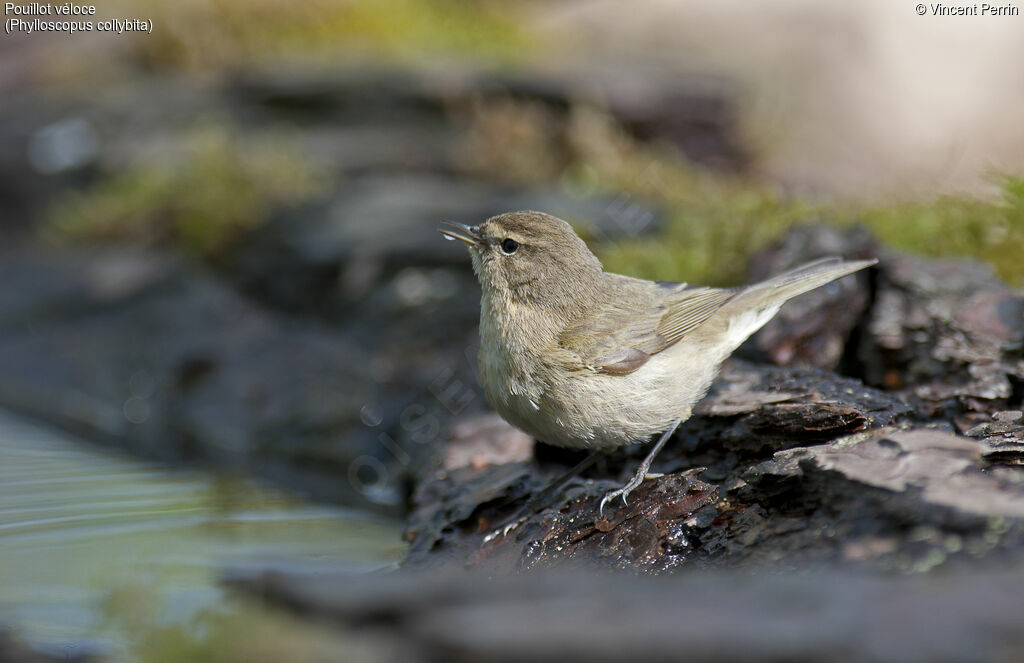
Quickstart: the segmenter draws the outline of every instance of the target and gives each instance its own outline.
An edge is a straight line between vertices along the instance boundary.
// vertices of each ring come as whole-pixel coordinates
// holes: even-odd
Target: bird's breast
[[[538,435],[538,421],[545,392],[545,371],[544,345],[535,326],[530,325],[529,316],[516,314],[516,310],[510,310],[507,301],[499,310],[495,310],[485,297],[481,313],[480,328],[481,344],[478,357],[478,367],[485,392],[490,402],[505,419],[529,433]]]

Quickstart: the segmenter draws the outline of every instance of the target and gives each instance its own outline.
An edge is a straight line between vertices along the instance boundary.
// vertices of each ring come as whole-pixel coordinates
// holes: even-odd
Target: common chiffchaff
[[[604,496],[600,506],[617,496],[625,497],[644,480],[652,460],[680,423],[690,417],[694,405],[706,394],[722,363],[741,343],[771,319],[785,301],[873,264],[875,260],[847,261],[832,257],[814,261],[765,281],[745,287],[722,289],[671,282],[653,282],[603,271],[601,264],[567,222],[541,212],[523,211],[495,216],[473,227],[448,221],[440,233],[467,244],[482,290],[478,366],[487,398],[504,419],[540,440],[553,445],[604,451],[663,435],[629,482]]]

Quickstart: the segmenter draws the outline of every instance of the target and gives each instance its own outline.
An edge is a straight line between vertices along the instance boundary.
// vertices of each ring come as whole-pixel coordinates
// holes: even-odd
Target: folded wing
[[[559,340],[561,346],[578,356],[584,366],[596,371],[614,375],[625,375],[637,370],[653,356],[690,335],[723,309],[728,308],[724,315],[730,318],[751,311],[761,312],[770,318],[771,310],[789,299],[814,289],[841,277],[874,264],[875,260],[851,261],[830,257],[811,262],[767,280],[744,288],[724,289],[688,286],[684,283],[652,282],[606,273],[610,295],[599,305],[564,330]],[[740,341],[762,324],[763,320],[742,335]]]
[[[587,367],[606,374],[623,375],[635,371],[653,355],[676,343],[708,319],[736,294],[736,290],[701,287],[689,287],[684,283],[654,283],[630,279],[621,283],[628,296],[623,298],[615,297],[615,304],[604,304],[566,329],[560,339],[560,344],[578,355]]]

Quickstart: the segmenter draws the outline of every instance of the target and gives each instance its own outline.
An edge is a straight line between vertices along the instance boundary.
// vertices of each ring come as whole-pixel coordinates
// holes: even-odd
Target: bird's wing
[[[564,330],[559,339],[559,345],[579,356],[584,365],[600,372],[615,375],[629,374],[641,367],[653,355],[673,345],[707,320],[735,295],[737,291],[704,287],[689,287],[683,283],[653,283],[631,279],[615,290],[622,296],[607,298],[613,302],[600,304]]]
[[[728,303],[731,317],[748,311],[773,312],[785,301],[847,275],[875,264],[876,260],[845,261],[835,256],[811,262],[759,283],[736,289],[721,289],[705,287],[690,287],[682,283],[650,282],[612,274],[604,274],[610,296],[579,319],[565,329],[559,339],[560,346],[572,353],[587,367],[609,374],[622,375],[631,373],[646,363],[650,357],[680,341],[706,323]],[[745,333],[752,333],[767,320],[755,318]]]

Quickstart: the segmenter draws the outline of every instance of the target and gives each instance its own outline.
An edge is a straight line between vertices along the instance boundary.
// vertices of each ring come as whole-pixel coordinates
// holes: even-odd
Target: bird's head
[[[494,216],[473,227],[449,221],[439,231],[447,237],[465,243],[469,249],[474,268],[485,294],[516,304],[546,308],[566,306],[567,301],[578,300],[596,287],[602,271],[600,262],[567,222],[547,214],[531,211],[519,211]]]

